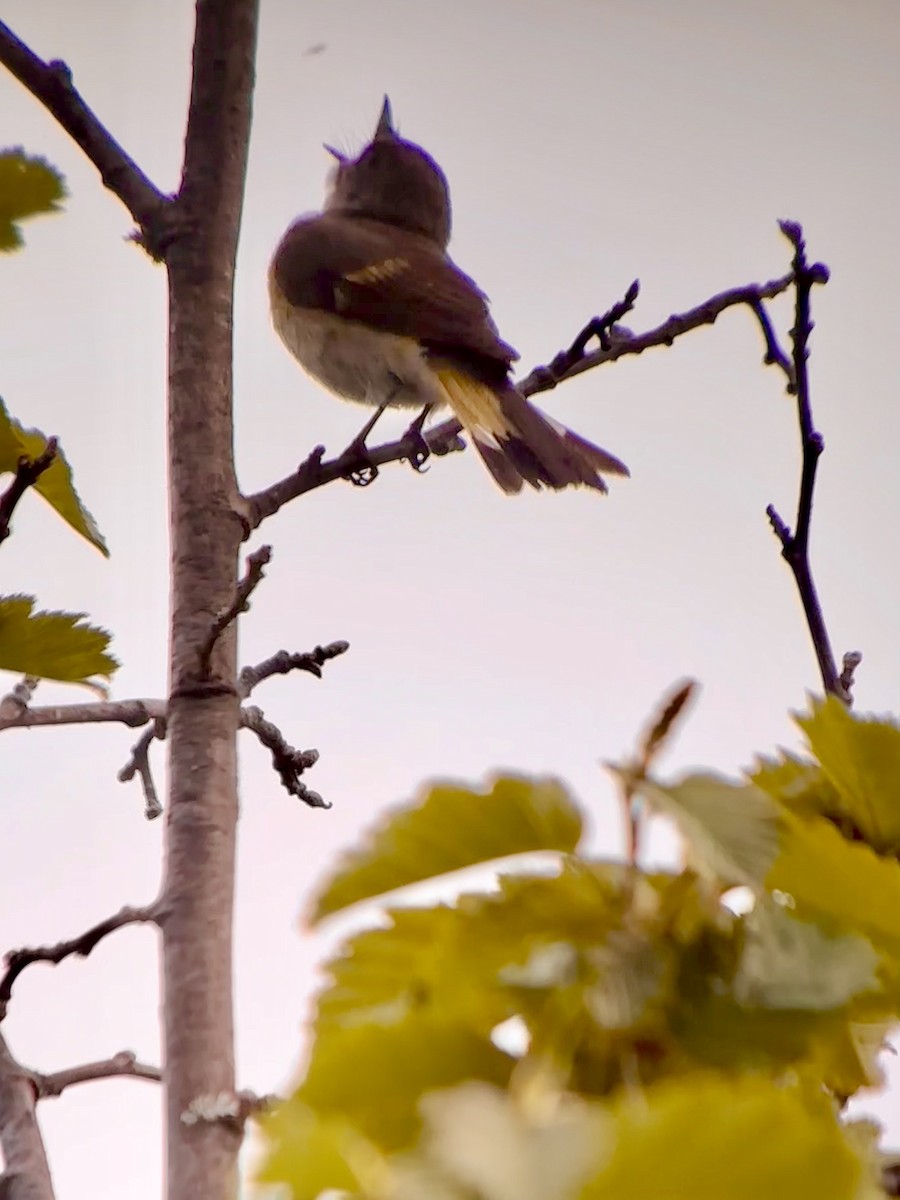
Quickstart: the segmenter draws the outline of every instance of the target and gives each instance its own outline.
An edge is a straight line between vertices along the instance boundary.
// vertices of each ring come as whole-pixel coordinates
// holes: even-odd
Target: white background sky
[[[525,370],[551,356],[639,275],[644,292],[629,325],[641,330],[725,287],[782,274],[790,257],[775,220],[796,217],[834,277],[815,297],[812,379],[816,418],[826,438],[812,537],[815,568],[836,651],[863,650],[856,700],[860,710],[896,710],[900,406],[897,401],[900,169],[898,165],[900,12],[894,0],[679,0],[457,0],[452,4],[406,0],[264,0],[252,153],[237,285],[237,463],[245,491],[284,475],[319,441],[339,451],[366,415],[321,393],[290,361],[268,326],[264,272],[274,244],[294,215],[319,207],[328,163],[322,141],[358,148],[370,135],[386,90],[403,133],[425,144],[449,172],[455,208],[454,256],[489,292],[501,333],[521,351]],[[301,1024],[331,930],[313,937],[297,927],[302,904],[325,865],[386,807],[437,775],[476,780],[499,766],[564,776],[592,813],[596,846],[618,854],[622,840],[613,791],[596,763],[625,751],[662,691],[688,673],[704,687],[668,763],[736,770],[758,750],[799,742],[787,715],[819,681],[794,587],[763,514],[771,500],[792,520],[798,480],[798,430],[778,373],[761,368],[762,343],[750,314],[738,312],[666,349],[586,375],[544,400],[551,411],[624,458],[634,472],[604,499],[588,494],[502,496],[471,453],[435,462],[424,477],[394,465],[367,492],[335,484],[287,508],[263,529],[276,555],[241,632],[243,662],[344,637],[353,647],[319,682],[302,675],[270,682],[256,699],[296,745],[319,747],[323,757],[308,782],[335,803],[332,812],[309,812],[281,792],[258,745],[243,739],[236,969],[239,1082],[261,1092],[284,1087],[301,1045]],[[0,141],[48,155],[68,176],[67,214],[31,224],[26,253],[0,262],[0,390],[18,417],[60,437],[113,553],[108,564],[30,496],[0,557],[2,591],[34,591],[45,606],[84,610],[116,633],[115,697],[161,695],[165,681],[167,566],[164,448],[165,277],[125,241],[130,223],[78,152],[16,83],[0,75]],[[145,824],[138,786],[115,782],[135,735],[116,728],[6,732],[0,743],[0,949],[66,938],[125,904],[151,900],[159,882],[162,823]],[[178,185],[193,6],[177,0],[6,0],[3,16],[43,57],[66,59],[84,96],[160,187]],[[130,1048],[149,1061],[159,1057],[154,935],[140,928],[110,938],[88,960],[31,969],[20,979],[4,1030],[22,1061],[45,1072]],[[60,1196],[146,1200],[160,1193],[159,1096],[155,1086],[126,1080],[77,1089],[40,1109]],[[874,1104],[900,1142],[900,1104]],[[46,686],[37,699],[80,700],[75,690]]]

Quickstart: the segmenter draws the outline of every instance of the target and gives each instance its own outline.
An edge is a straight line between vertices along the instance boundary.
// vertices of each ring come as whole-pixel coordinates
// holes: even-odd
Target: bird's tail
[[[473,441],[486,466],[503,492],[518,493],[525,482],[537,490],[543,487],[559,490],[572,486],[586,486],[605,493],[608,489],[601,473],[629,476],[628,468],[616,457],[549,417],[531,404],[509,383],[497,389],[462,371],[442,366],[435,371],[449,406]]]

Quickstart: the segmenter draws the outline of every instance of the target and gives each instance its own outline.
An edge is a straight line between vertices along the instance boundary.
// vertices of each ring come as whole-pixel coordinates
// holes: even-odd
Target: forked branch
[[[762,300],[774,297],[788,289],[795,278],[791,273],[763,284],[751,284],[727,290],[680,314],[674,314],[661,324],[642,334],[633,334],[615,324],[634,306],[638,292],[637,280],[630,286],[624,297],[603,315],[588,322],[574,340],[571,346],[557,354],[550,363],[536,368],[517,385],[525,397],[549,390],[586,371],[629,355],[636,355],[656,346],[671,346],[677,338],[694,329],[711,324],[728,308],[748,306],[755,310]],[[346,476],[349,464],[345,454],[326,460],[324,446],[317,446],[292,474],[247,498],[245,516],[249,533],[288,502],[308,492]],[[461,425],[454,417],[426,430],[424,436],[431,453],[440,456],[463,449],[465,444],[460,437]],[[420,448],[409,431],[402,438],[367,450],[367,457],[376,468],[392,462],[413,460]],[[587,347],[594,338],[601,344],[590,352]]]

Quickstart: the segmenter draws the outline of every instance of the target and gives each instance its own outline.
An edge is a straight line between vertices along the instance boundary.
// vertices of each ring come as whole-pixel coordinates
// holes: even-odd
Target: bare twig
[[[135,924],[158,923],[156,907],[140,907],[125,907],[116,914],[95,925],[77,937],[49,946],[13,950],[6,955],[6,970],[0,982],[0,1019],[4,1013],[16,980],[25,968],[36,962],[48,962],[56,965],[72,955],[87,957],[101,940],[118,929]]]
[[[5,1200],[55,1200],[47,1156],[35,1113],[36,1097],[31,1074],[17,1063],[8,1048],[4,1039],[0,1035],[0,1146],[6,1168],[0,1178],[0,1199]]]
[[[808,370],[809,340],[813,327],[810,308],[812,286],[828,282],[828,269],[821,263],[809,264],[801,226],[797,222],[781,221],[780,228],[795,250],[792,266],[795,287],[795,319],[790,333],[792,352],[789,360],[780,348],[760,299],[754,310],[761,324],[766,342],[766,360],[780,367],[786,377],[788,393],[796,396],[802,455],[801,477],[795,528],[793,532],[771,503],[765,511],[782,548],[782,555],[790,567],[795,579],[821,674],[824,690],[849,704],[850,696],[838,672],[809,560],[809,536],[817,465],[824,448],[824,439],[813,425]]]
[[[316,749],[298,750],[289,745],[278,727],[266,720],[262,711],[256,706],[247,706],[241,709],[241,725],[251,730],[271,753],[273,766],[288,794],[297,797],[310,807],[326,809],[332,807],[319,794],[307,788],[300,778],[303,772],[311,767],[318,761],[319,755]]]
[[[120,770],[117,777],[120,782],[129,782],[137,774],[140,778],[145,801],[145,816],[149,821],[159,817],[163,811],[153,779],[149,761],[149,748],[153,740],[164,740],[166,732],[166,719],[157,717],[153,722],[151,727],[144,732],[132,748],[130,759]]]
[[[87,105],[73,85],[71,72],[64,62],[56,60],[45,63],[4,24],[0,21],[0,61],[46,109],[78,145],[100,173],[103,184],[121,200],[143,231],[143,242],[154,256],[159,256],[161,248],[155,243],[160,220],[169,203],[167,197],[156,187],[112,136]]]
[[[121,723],[131,727],[139,727],[154,719],[166,717],[166,703],[157,699],[132,699],[134,700],[90,702],[79,704],[26,707],[12,716],[0,717],[0,731],[11,728],[31,728],[43,726],[101,723]]]
[[[162,1075],[160,1068],[137,1061],[135,1054],[129,1051],[123,1051],[110,1058],[80,1065],[49,1074],[30,1072],[31,1077],[38,1099],[58,1097],[66,1089],[77,1084],[116,1077],[129,1077],[161,1083]]]
[[[233,600],[214,620],[206,639],[200,646],[199,653],[201,674],[208,679],[211,669],[211,658],[216,642],[224,631],[238,615],[248,610],[250,597],[264,576],[264,567],[271,561],[272,547],[265,544],[247,556],[245,574],[237,584]]]
[[[603,364],[659,346],[671,346],[678,337],[701,326],[710,325],[727,309],[740,306],[756,307],[764,300],[785,292],[794,280],[793,272],[762,284],[751,284],[727,290],[680,314],[674,314],[658,326],[642,334],[632,334],[615,327],[615,322],[631,308],[638,294],[634,283],[625,297],[604,316],[588,323],[568,349],[555,357],[550,364],[537,367],[516,385],[524,396],[530,396],[552,389],[558,384]],[[287,503],[303,494],[346,476],[353,463],[343,455],[325,461],[325,447],[317,446],[295,472],[272,485],[246,498],[246,515],[248,534]],[[464,449],[465,443],[460,439],[461,425],[455,418],[449,418],[425,431],[424,435],[431,454],[441,455]],[[413,458],[420,449],[408,432],[400,439],[366,450],[367,459],[376,467]],[[586,347],[592,336],[600,336],[601,348],[586,354]]]
[[[10,535],[10,521],[17,504],[24,494],[55,461],[57,453],[57,439],[49,438],[41,455],[33,459],[23,455],[19,458],[13,481],[0,498],[0,544]]]
[[[349,648],[349,643],[342,640],[317,646],[310,652],[292,653],[283,649],[257,665],[245,667],[240,671],[238,690],[241,699],[246,699],[258,684],[275,675],[286,674],[293,670],[303,670],[313,674],[318,678],[322,678],[322,666],[327,662],[345,653]]]

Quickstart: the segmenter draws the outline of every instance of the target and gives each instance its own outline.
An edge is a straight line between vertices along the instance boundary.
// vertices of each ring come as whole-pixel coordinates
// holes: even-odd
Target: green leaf
[[[411,1016],[456,1023],[486,1035],[512,1013],[509,997],[498,984],[498,966],[528,951],[517,942],[503,954],[503,940],[474,914],[469,916],[452,907],[392,909],[390,927],[367,930],[351,939],[325,968],[333,981],[318,998],[316,1025],[319,1030],[329,1025],[396,1024]]]
[[[426,1126],[422,1156],[439,1180],[443,1178],[460,1198],[477,1196],[485,1200],[566,1200],[577,1195],[580,1187],[590,1178],[607,1146],[607,1118],[598,1105],[587,1104],[575,1098],[552,1095],[534,1097],[536,1102],[481,1083],[466,1083],[456,1089],[428,1094],[421,1103]],[[402,1163],[400,1197],[419,1198],[433,1193],[402,1186]]]
[[[804,820],[790,813],[782,848],[764,882],[770,891],[783,893],[791,898],[798,915],[828,920],[839,930],[864,934],[894,954],[900,953],[900,864],[896,860],[881,858],[864,842],[848,842],[828,820],[815,817]]]
[[[462,868],[525,852],[545,850],[571,852],[579,842],[582,829],[581,814],[564,786],[556,780],[498,777],[488,793],[453,784],[431,785],[420,799],[389,814],[369,836],[367,844],[344,855],[314,902],[311,918],[312,923],[361,901]]]
[[[662,1024],[664,1008],[673,991],[675,960],[672,946],[660,939],[646,936],[633,930],[621,929],[612,933],[602,946],[588,951],[586,956],[595,973],[595,980],[586,988],[585,997],[588,1010],[599,1026],[608,1031],[628,1033],[633,1039]]]
[[[43,158],[27,155],[21,147],[0,151],[0,251],[12,252],[24,244],[17,222],[35,215],[60,211],[60,203],[67,195],[62,175]]]
[[[604,1167],[581,1193],[582,1200],[646,1200],[652,1196],[669,1200],[777,1200],[859,1200],[870,1195],[865,1167],[854,1143],[841,1129],[832,1100],[814,1089],[790,1088],[753,1075],[733,1080],[691,1075],[676,1081],[656,1084],[633,1098],[628,1094],[614,1107],[614,1127],[610,1136],[611,1152]]]
[[[37,480],[32,489],[41,495],[71,527],[108,557],[109,551],[94,519],[82,503],[74,486],[71,469],[62,450],[58,446],[55,461]],[[15,472],[20,456],[25,455],[32,459],[36,458],[45,450],[48,438],[38,430],[25,428],[10,416],[0,398],[0,476],[5,472]]]
[[[34,612],[35,597],[23,595],[0,597],[0,669],[27,675],[96,687],[95,677],[108,679],[119,665],[116,659],[106,652],[112,636],[101,628],[83,623],[86,613]]]
[[[764,878],[779,850],[781,831],[780,807],[764,792],[750,784],[737,785],[714,773],[699,773],[687,777],[679,784],[667,786],[649,779],[638,780],[634,789],[654,809],[672,818],[688,844],[690,862],[702,875],[716,879],[725,885],[756,885]]]
[[[307,1073],[296,1094],[300,1101],[319,1113],[342,1116],[383,1149],[391,1150],[412,1144],[420,1129],[419,1101],[424,1092],[449,1087],[469,1078],[505,1086],[516,1060],[499,1050],[489,1039],[449,1023],[411,1017],[396,1025],[376,1024],[341,1028],[333,1027],[318,1032]]]
[[[748,780],[787,808],[802,815],[818,814],[834,820],[839,810],[838,794],[819,764],[781,751],[777,757],[759,757],[753,770],[747,773]]]
[[[839,813],[848,818],[851,825],[850,836],[860,836],[878,851],[885,854],[896,854],[900,848],[900,728],[891,720],[855,715],[833,696],[814,706],[812,714],[807,717],[795,716],[796,722],[805,733],[811,749],[837,794]]]
[[[16,470],[20,458],[26,453],[24,444],[19,435],[20,426],[10,416],[1,398],[0,400],[0,473]]]
[[[285,1183],[291,1190],[292,1200],[314,1200],[329,1188],[353,1194],[364,1189],[368,1166],[376,1167],[382,1160],[378,1150],[348,1122],[339,1116],[321,1116],[297,1099],[293,1097],[264,1118],[261,1123],[268,1150],[264,1164],[255,1177],[259,1183]]]
[[[782,905],[761,898],[744,920],[746,941],[734,981],[735,997],[744,1006],[774,1009],[830,1010],[848,1004],[854,997],[879,988],[878,966],[879,958],[869,941],[854,934],[831,934],[812,923],[798,919]]]

